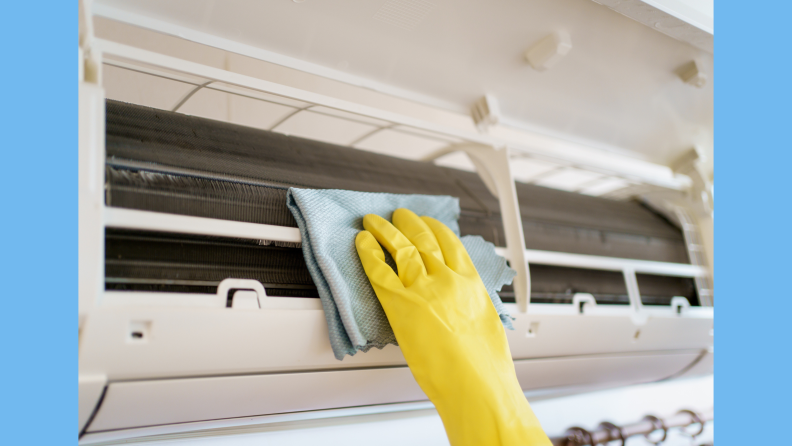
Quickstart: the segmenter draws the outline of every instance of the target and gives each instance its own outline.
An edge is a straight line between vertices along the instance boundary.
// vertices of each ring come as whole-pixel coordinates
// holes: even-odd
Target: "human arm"
[[[443,224],[431,218],[418,216],[406,209],[397,209],[393,215],[393,224],[371,213],[364,218],[364,230],[356,237],[356,247],[365,271],[386,314],[408,364],[416,380],[435,406],[443,421],[450,443],[454,446],[481,445],[509,445],[550,446],[550,442],[532,411],[518,383],[506,336],[498,315],[476,270],[459,238]],[[380,245],[385,247],[396,261],[398,276],[387,263]]]

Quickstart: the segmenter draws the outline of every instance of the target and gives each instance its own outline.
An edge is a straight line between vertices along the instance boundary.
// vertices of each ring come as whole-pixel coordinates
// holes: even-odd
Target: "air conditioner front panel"
[[[392,345],[337,361],[333,355],[328,339],[327,327],[322,310],[237,310],[226,308],[127,308],[98,308],[83,330],[81,339],[80,368],[85,373],[100,373],[112,380],[129,380],[177,377],[258,373],[405,365],[404,359],[398,347]],[[616,353],[644,352],[693,349],[702,351],[710,347],[712,322],[710,318],[676,317],[669,308],[662,317],[651,317],[642,325],[636,325],[628,315],[597,315],[595,310],[602,312],[618,311],[598,306],[584,314],[576,314],[573,305],[555,305],[550,310],[567,310],[567,314],[516,314],[515,330],[506,330],[513,356],[518,359]],[[131,334],[139,326],[147,326],[148,333],[141,339],[134,339]]]
[[[426,400],[425,395],[415,381],[407,367],[377,369],[223,377],[126,382],[114,383],[109,386],[100,410],[88,429],[96,431],[268,414]]]
[[[92,432],[148,426],[313,410],[427,400],[425,395],[414,380],[408,368],[403,366],[377,369],[293,373],[121,382],[109,384],[103,403],[87,431]],[[699,352],[611,355],[596,355],[587,357],[516,360],[515,366],[522,388],[527,391],[565,386],[609,386],[626,385],[663,379],[680,371],[699,356]]]
[[[248,310],[189,308],[104,308],[96,311],[83,330],[80,357],[81,370],[99,370],[111,379],[139,379],[272,372],[319,369],[402,365],[404,361],[399,349],[392,346],[347,358],[341,362],[335,359],[329,343],[325,316],[322,310]],[[150,334],[148,340],[140,342],[130,338],[130,324],[141,322],[149,324]]]
[[[714,371],[714,351],[710,348],[706,353],[702,354],[698,359],[681,373],[673,377],[675,378],[687,378],[708,375],[712,374]]]
[[[325,315],[295,239],[271,239],[285,244],[271,245],[259,230],[265,226],[296,234],[295,223],[284,205],[286,186],[345,189],[376,192],[448,194],[460,197],[462,234],[477,234],[501,247],[503,234],[498,202],[475,174],[227,124],[110,101],[108,105],[105,212],[105,285],[80,333],[80,374],[102,377],[109,384],[88,430],[92,432],[285,413],[400,403],[425,400],[396,345],[336,360],[330,347]],[[507,304],[515,318],[513,331],[506,331],[519,380],[526,391],[556,394],[564,389],[579,391],[653,381],[706,370],[701,361],[712,343],[712,307],[703,307],[692,284],[696,268],[688,263],[681,230],[636,203],[611,201],[533,186],[517,184],[534,285],[529,313],[519,313],[515,304]],[[259,308],[234,309],[232,293],[223,294],[220,282],[226,279],[256,281]],[[651,277],[635,284],[635,272],[665,274],[673,279]],[[505,303],[515,301],[509,287],[500,292]],[[673,306],[674,299],[685,301],[685,308]]]

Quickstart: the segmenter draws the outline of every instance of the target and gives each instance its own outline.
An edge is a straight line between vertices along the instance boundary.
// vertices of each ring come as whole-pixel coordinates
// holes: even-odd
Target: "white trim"
[[[226,299],[222,290],[218,288],[218,294],[183,293],[136,291],[105,291],[102,296],[101,305],[107,307],[136,307],[143,308],[174,307],[197,308],[212,308],[226,310]],[[257,311],[266,310],[323,310],[319,298],[296,298],[269,296],[259,298],[260,309]]]
[[[105,267],[104,256],[105,249],[104,218],[102,211],[104,199],[105,119],[105,97],[102,88],[91,83],[80,82],[78,89],[79,110],[78,129],[78,213],[78,326],[81,327],[85,318],[99,299],[104,288]]]
[[[301,237],[298,228],[206,218],[120,208],[105,207],[106,227],[145,230],[199,235],[301,243]],[[532,263],[616,271],[632,270],[639,273],[659,274],[682,277],[698,277],[707,275],[706,268],[694,265],[599,256],[526,249],[525,256],[528,263]],[[496,247],[495,250],[498,255],[508,258],[507,247]]]
[[[634,268],[630,266],[623,268],[623,274],[631,305],[634,311],[633,320],[642,326],[645,321],[646,315],[642,311],[643,305],[637,281],[636,272]]]
[[[197,217],[120,208],[106,207],[105,212],[106,227],[155,231],[213,236],[299,243],[301,240],[299,228],[261,224]]]
[[[681,314],[677,313],[674,307],[670,305],[643,305],[641,310],[647,317],[654,318],[664,317],[667,318],[687,318],[710,319],[714,319],[714,307],[696,306],[687,307]]]
[[[652,305],[648,306],[642,305],[640,311],[636,312],[632,305],[585,305],[582,315],[575,304],[560,304],[530,303],[529,309],[526,316],[563,316],[608,317],[628,317],[633,318],[637,316],[640,321],[646,318],[680,318],[713,319],[714,315],[714,307],[692,306],[686,309],[680,316],[671,305]],[[504,307],[513,315],[518,315],[518,306],[514,303],[503,303]]]
[[[102,296],[101,305],[108,307],[128,307],[132,306],[153,307],[180,307],[203,308],[225,308],[226,303],[218,301],[217,294],[185,293],[124,291],[105,291]]]
[[[623,271],[631,269],[635,272],[683,277],[698,277],[707,275],[707,269],[699,266],[687,264],[609,257],[558,252],[526,249],[526,259],[530,265],[532,263],[616,271]],[[505,248],[495,247],[496,253],[502,256],[507,257]]]

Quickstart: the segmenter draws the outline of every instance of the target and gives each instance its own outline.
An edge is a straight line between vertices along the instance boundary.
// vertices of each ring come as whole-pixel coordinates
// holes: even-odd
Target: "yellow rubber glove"
[[[407,209],[397,209],[393,215],[393,225],[377,215],[366,215],[363,222],[366,230],[359,233],[356,239],[356,248],[367,275],[382,305],[408,364],[417,382],[433,403],[442,419],[450,442],[453,446],[492,445],[552,446],[532,411],[517,380],[504,328],[475,267],[458,237],[442,223],[429,217],[419,217]],[[397,264],[398,277],[386,262],[380,244],[388,250]]]

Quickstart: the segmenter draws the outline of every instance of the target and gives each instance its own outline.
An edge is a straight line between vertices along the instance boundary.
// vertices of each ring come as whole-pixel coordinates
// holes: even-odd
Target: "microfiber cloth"
[[[459,236],[458,221],[460,210],[458,198],[448,196],[409,195],[380,193],[370,193],[341,190],[318,190],[290,188],[287,195],[287,205],[297,221],[302,239],[302,249],[308,269],[317,287],[327,320],[331,345],[336,358],[340,360],[359,351],[367,351],[373,347],[382,348],[388,344],[398,344],[393,331],[360,262],[354,242],[357,235],[362,229],[362,219],[367,214],[376,214],[390,221],[394,210],[405,207],[418,215],[436,218]],[[512,330],[512,320],[497,293],[503,285],[510,284],[516,272],[508,266],[506,260],[495,253],[494,246],[479,236],[467,236],[460,238],[472,260],[504,325]],[[392,258],[385,252],[387,262],[395,268]]]

